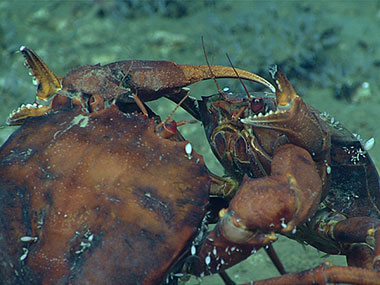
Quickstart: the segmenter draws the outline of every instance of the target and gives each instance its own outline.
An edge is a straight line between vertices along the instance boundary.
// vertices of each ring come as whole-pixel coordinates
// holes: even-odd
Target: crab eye
[[[250,107],[252,111],[256,114],[257,114],[264,110],[264,100],[261,98],[253,98],[250,104]]]
[[[177,130],[177,125],[176,121],[172,120],[168,120],[168,121],[164,123],[163,127],[168,133],[172,135],[176,134]]]

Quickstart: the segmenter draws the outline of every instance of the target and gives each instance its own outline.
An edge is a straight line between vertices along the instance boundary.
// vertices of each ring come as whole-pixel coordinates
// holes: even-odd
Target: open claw
[[[270,111],[264,114],[253,115],[249,117],[240,119],[243,124],[252,126],[254,128],[265,128],[278,131],[285,135],[291,142],[308,150],[310,153],[319,154],[329,148],[330,143],[330,139],[328,131],[322,122],[317,112],[306,104],[296,92],[284,74],[279,68],[274,68],[273,75],[276,85],[276,99],[277,107],[275,111]]]
[[[27,118],[33,116],[42,116],[51,110],[52,100],[54,96],[62,87],[61,83],[62,79],[54,74],[45,63],[34,51],[27,47],[23,46],[19,48],[20,50],[26,60],[25,65],[29,67],[31,75],[33,76],[37,86],[37,92],[34,104],[24,104],[12,112],[8,118],[7,123],[9,125],[19,125]]]
[[[26,65],[29,67],[32,74],[35,78],[38,84],[37,95],[36,93],[37,100],[40,100],[44,102],[50,101],[51,97],[59,90],[60,90],[62,86],[61,82],[61,78],[55,75],[46,64],[34,51],[27,47],[23,46],[20,49],[20,51],[26,60]]]

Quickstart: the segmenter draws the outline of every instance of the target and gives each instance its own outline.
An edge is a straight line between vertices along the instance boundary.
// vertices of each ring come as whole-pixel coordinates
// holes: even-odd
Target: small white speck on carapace
[[[189,143],[187,143],[185,147],[185,152],[188,158],[191,159],[192,155],[192,145]]]

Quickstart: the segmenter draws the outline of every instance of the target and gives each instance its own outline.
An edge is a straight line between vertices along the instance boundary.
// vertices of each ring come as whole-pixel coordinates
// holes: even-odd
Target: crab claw
[[[7,121],[7,125],[20,125],[27,117],[34,116],[40,116],[46,114],[51,108],[51,102],[54,96],[62,87],[61,81],[62,79],[54,74],[40,57],[33,51],[27,47],[21,45],[20,50],[26,60],[25,65],[29,67],[31,75],[34,77],[34,81],[38,87],[36,97],[34,104],[24,104],[11,113]]]
[[[306,149],[311,153],[318,154],[322,152],[328,148],[330,141],[328,132],[315,109],[307,105],[296,92],[284,74],[279,68],[275,67],[271,71],[276,84],[276,99],[277,107],[275,111],[270,111],[265,114],[260,114],[241,119],[242,124],[250,125],[254,128],[266,128],[274,130],[287,137],[290,143],[297,145]]]
[[[293,87],[287,79],[284,73],[276,66],[274,66],[271,70],[274,79],[276,84],[275,89],[276,87],[276,97],[279,110],[280,109],[284,109],[291,108],[293,100],[295,100],[295,98],[299,97],[296,93]]]
[[[296,227],[304,222],[315,213],[321,199],[322,187],[322,182],[319,176],[316,165],[308,152],[302,148],[288,143],[277,148],[272,163],[272,168],[271,175],[256,179],[245,178],[239,191],[231,201],[227,211],[222,212],[218,226],[221,233],[227,240],[237,243],[247,243],[256,244],[258,238],[262,239],[262,234],[266,234],[276,232],[287,233],[295,231]]]

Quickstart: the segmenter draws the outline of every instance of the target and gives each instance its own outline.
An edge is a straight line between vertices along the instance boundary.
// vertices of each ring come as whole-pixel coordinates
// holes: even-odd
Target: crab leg
[[[371,270],[380,271],[380,220],[370,217],[351,217],[347,218],[343,215],[339,213],[332,213],[332,215],[317,215],[311,222],[312,227],[317,230],[317,234],[327,240],[332,241],[342,248],[342,250],[347,257],[348,265],[365,268]]]
[[[361,268],[338,266],[331,266],[327,261],[321,265],[312,269],[301,272],[287,274],[279,277],[248,283],[246,285],[250,284],[261,285],[303,284],[330,284],[341,283],[358,284],[375,285],[379,284],[380,273],[371,271]]]
[[[143,112],[147,114],[143,102],[157,99],[162,96],[173,98],[174,94],[183,96],[182,88],[197,82],[214,78],[239,78],[259,83],[274,92],[275,88],[271,83],[257,75],[246,71],[223,66],[213,66],[211,71],[209,65],[182,65],[169,61],[128,60],[111,63],[103,66],[99,64],[82,66],[68,73],[63,80],[54,74],[37,54],[27,47],[21,47],[20,51],[26,59],[26,63],[39,86],[34,104],[23,105],[12,113],[8,119],[8,125],[17,125],[22,123],[27,117],[44,115],[51,110],[51,101],[58,90],[67,91],[71,94],[78,92],[82,94],[99,94],[107,101],[121,100],[127,103],[134,102],[138,104]]]
[[[137,94],[141,101],[145,102],[158,99],[164,95],[171,98],[181,92],[182,88],[186,87],[197,82],[214,78],[240,78],[261,84],[274,92],[275,88],[271,83],[257,75],[243,70],[237,70],[238,76],[231,67],[219,66],[212,66],[212,73],[207,65],[183,65],[170,61],[127,60],[107,64],[103,66],[99,65],[82,66],[74,70],[67,74],[63,81],[63,87],[64,89],[81,91],[88,94],[96,93],[103,94],[105,100],[119,99],[128,103],[133,102],[132,98]],[[85,81],[81,78],[89,78]]]

